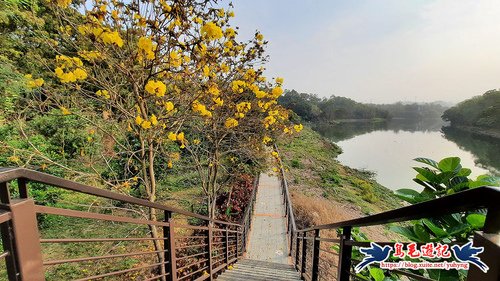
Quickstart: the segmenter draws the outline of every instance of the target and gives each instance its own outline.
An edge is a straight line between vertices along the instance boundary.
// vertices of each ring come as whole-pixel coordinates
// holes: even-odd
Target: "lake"
[[[412,181],[416,174],[412,167],[425,165],[411,160],[418,157],[426,157],[438,161],[444,157],[457,156],[462,159],[462,166],[471,169],[473,177],[483,174],[500,175],[500,160],[498,156],[500,151],[500,140],[476,135],[448,127],[441,119],[405,120],[400,119],[386,122],[352,122],[335,125],[317,125],[313,126],[316,131],[338,144],[344,152],[337,157],[342,164],[355,168],[368,170],[374,172],[377,181],[388,188],[395,190],[401,188],[411,188],[421,190],[420,186]]]

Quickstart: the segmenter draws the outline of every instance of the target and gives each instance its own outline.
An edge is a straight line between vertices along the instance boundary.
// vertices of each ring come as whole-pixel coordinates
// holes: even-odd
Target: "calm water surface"
[[[412,160],[417,157],[426,157],[438,161],[444,157],[457,156],[462,159],[462,166],[471,168],[473,177],[483,174],[499,175],[500,167],[500,161],[497,156],[500,151],[500,141],[496,139],[486,138],[445,127],[443,121],[439,119],[428,119],[420,121],[394,120],[384,123],[347,123],[336,125],[321,125],[314,127],[318,132],[337,143],[342,148],[343,152],[337,159],[342,163],[353,168],[369,170],[375,172],[377,181],[390,189],[409,188],[420,189],[418,185],[412,181],[416,173],[411,167],[422,165]]]

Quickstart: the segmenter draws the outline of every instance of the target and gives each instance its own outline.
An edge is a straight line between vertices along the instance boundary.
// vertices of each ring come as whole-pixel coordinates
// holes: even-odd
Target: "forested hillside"
[[[299,93],[294,90],[290,91],[286,91],[284,95],[278,99],[278,102],[285,107],[290,109],[306,121],[315,121],[328,122],[338,120],[354,119],[363,120],[368,120],[377,118],[384,119],[391,118],[386,110],[376,108],[374,106],[357,102],[349,98],[337,96],[332,96],[329,98],[318,98],[316,95],[304,93]]]
[[[312,122],[327,122],[347,120],[369,120],[378,119],[387,120],[392,118],[409,119],[436,118],[440,118],[447,107],[437,102],[429,103],[407,103],[399,102],[391,104],[373,104],[361,103],[345,97],[337,96],[332,96],[328,98],[320,98],[314,94],[300,93],[294,90],[284,92],[286,93],[277,100],[281,105],[292,110],[304,120]]]
[[[493,129],[500,131],[500,90],[497,89],[488,91],[482,95],[468,99],[445,111],[443,115],[443,119],[450,122],[452,126],[460,127],[463,126],[468,126]]]
[[[387,111],[392,118],[411,119],[434,118],[440,118],[443,113],[448,107],[436,102],[430,103],[406,103],[398,102],[391,104],[371,104],[376,108]]]

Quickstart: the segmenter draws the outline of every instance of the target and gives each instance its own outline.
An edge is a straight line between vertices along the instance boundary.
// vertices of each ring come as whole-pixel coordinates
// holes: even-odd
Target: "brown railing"
[[[139,280],[198,280],[213,279],[243,254],[251,213],[248,209],[242,225],[211,219],[205,216],[133,197],[89,186],[31,170],[16,168],[14,169],[0,169],[0,227],[3,249],[0,258],[5,259],[4,277],[0,276],[0,279],[17,280],[41,280],[50,279],[49,270],[62,265],[124,259],[133,257],[141,262],[116,269],[99,268],[99,263],[92,263],[93,275],[85,276],[86,270],[81,270],[73,280],[93,280],[108,277],[112,280],[126,280],[130,274],[140,274],[145,277]],[[28,196],[31,183],[58,188],[74,193],[111,202],[113,207],[108,209],[91,206],[77,208],[57,207],[38,204]],[[81,219],[94,231],[103,225],[111,225],[109,231],[101,231],[105,237],[96,237],[76,232],[74,237],[57,236],[41,237],[39,226],[42,219],[52,216]],[[55,259],[53,254],[44,249],[47,245],[70,244],[84,245],[112,243],[111,249],[126,248],[118,253],[110,253],[103,255]],[[123,224],[134,225],[134,230],[126,237],[117,237],[113,229]],[[129,250],[126,243],[135,243],[134,251]],[[158,215],[156,220],[152,219],[151,210],[155,210]],[[150,235],[153,227],[158,235]],[[107,224],[97,225],[104,220]],[[12,189],[16,184],[18,189]]]
[[[353,237],[353,228],[370,226],[383,225],[427,218],[436,218],[446,215],[478,210],[486,210],[486,222],[481,232],[477,231],[474,235],[474,245],[484,247],[484,252],[478,256],[490,267],[488,272],[484,273],[472,264],[467,276],[467,281],[500,281],[500,189],[495,187],[481,187],[461,192],[437,199],[361,218],[297,230],[293,214],[292,204],[283,166],[280,161],[280,174],[284,196],[284,202],[287,213],[287,234],[290,240],[289,254],[292,258],[294,266],[301,274],[302,279],[310,281],[325,280],[337,280],[341,281],[354,280],[370,280],[365,277],[355,274],[353,267],[362,260],[353,258],[353,250],[360,247],[369,247],[371,242],[357,242]],[[410,280],[435,281],[421,271],[393,270],[398,275],[405,276]],[[393,241],[376,242],[380,245],[394,245]],[[448,245],[461,244],[452,240]],[[401,243],[405,246],[409,243]]]

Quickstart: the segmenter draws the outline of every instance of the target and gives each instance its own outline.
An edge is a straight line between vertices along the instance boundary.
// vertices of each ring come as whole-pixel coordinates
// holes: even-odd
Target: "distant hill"
[[[485,129],[494,130],[500,133],[500,89],[497,89],[488,91],[482,95],[471,98],[461,102],[445,111],[442,117],[445,121],[450,121],[451,126],[460,128],[470,127],[478,129]]]
[[[319,98],[316,94],[300,93],[294,90],[287,90],[284,95],[279,98],[278,102],[282,105],[292,110],[305,121],[316,122],[332,122],[346,120],[371,120],[378,119],[387,120],[393,118],[409,119],[424,118],[440,118],[443,113],[448,107],[442,105],[442,102],[424,103],[409,103],[399,102],[392,104],[373,104],[361,103],[346,97],[336,96],[332,96],[328,98]]]
[[[433,118],[440,118],[444,112],[450,106],[444,106],[442,102],[422,103],[408,103],[398,102],[391,104],[373,104],[371,105],[382,110],[386,110],[392,118],[412,119]]]

